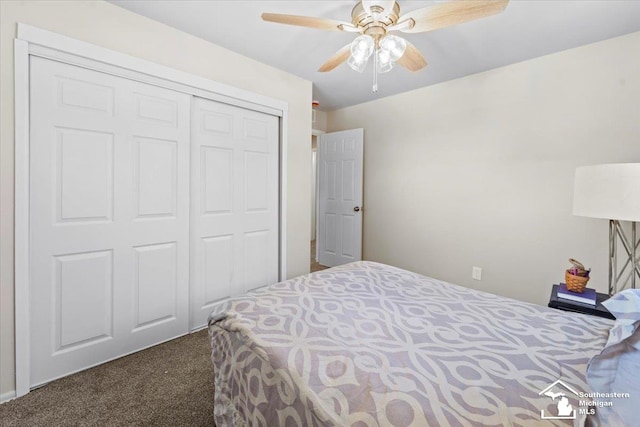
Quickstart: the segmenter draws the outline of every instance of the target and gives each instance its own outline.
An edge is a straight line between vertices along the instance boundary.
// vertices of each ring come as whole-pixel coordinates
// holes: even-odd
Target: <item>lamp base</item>
[[[637,236],[636,229],[637,222],[631,222],[631,237],[629,238],[618,220],[610,220],[609,225],[609,295],[613,295],[618,292],[624,290],[630,283],[630,288],[635,289],[636,283],[640,283],[640,260],[639,256],[640,238]],[[626,258],[619,261],[624,263],[618,272],[619,265],[618,256],[618,243],[620,243],[626,253]]]

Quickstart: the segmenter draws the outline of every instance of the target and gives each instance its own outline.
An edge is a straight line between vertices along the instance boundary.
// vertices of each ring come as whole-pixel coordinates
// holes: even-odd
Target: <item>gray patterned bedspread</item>
[[[464,288],[400,269],[372,262],[357,262],[285,281],[218,304],[209,318],[215,379],[215,420],[218,426],[398,426],[541,425],[541,410],[551,413],[558,402],[538,393],[558,379],[576,390],[588,390],[584,376],[588,359],[603,347],[613,321],[579,314],[568,313]],[[567,420],[545,420],[544,425],[571,425]]]

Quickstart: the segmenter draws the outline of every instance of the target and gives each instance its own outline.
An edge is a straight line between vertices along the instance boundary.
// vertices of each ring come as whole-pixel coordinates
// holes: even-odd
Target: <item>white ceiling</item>
[[[320,102],[320,110],[333,110],[499,67],[640,30],[640,0],[512,0],[503,13],[476,21],[427,33],[401,35],[412,42],[425,56],[429,64],[424,70],[413,73],[399,67],[379,77],[379,93],[372,93],[372,68],[370,63],[363,75],[353,71],[345,63],[329,73],[318,73],[317,68],[339,49],[353,40],[355,34],[310,29],[264,22],[260,18],[261,12],[268,12],[322,17],[350,22],[350,13],[355,1],[325,1],[161,0],[108,0],[122,7],[298,76],[313,82],[313,97]],[[401,13],[431,5],[434,1],[399,0]],[[640,55],[640,47],[629,55]]]

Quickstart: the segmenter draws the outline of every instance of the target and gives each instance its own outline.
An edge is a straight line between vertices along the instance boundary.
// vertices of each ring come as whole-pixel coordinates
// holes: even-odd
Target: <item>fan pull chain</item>
[[[374,93],[378,92],[378,52],[377,48],[374,52],[373,77],[373,85],[372,90]]]

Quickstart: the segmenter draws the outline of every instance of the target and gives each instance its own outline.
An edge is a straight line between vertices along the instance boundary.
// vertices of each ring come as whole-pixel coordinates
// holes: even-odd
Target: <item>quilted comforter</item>
[[[559,379],[573,391],[588,391],[585,376],[587,361],[604,346],[613,321],[584,315],[564,312],[465,288],[385,265],[371,262],[358,262],[284,281],[217,304],[209,320],[215,378],[215,421],[218,426],[402,426],[539,425],[543,414],[558,414],[558,400],[542,392]],[[546,425],[571,425],[571,419],[547,419]]]

